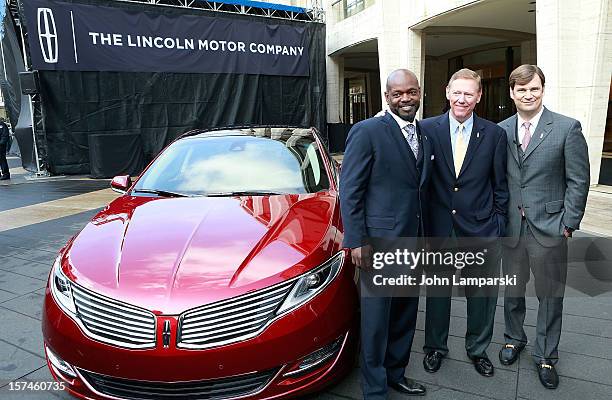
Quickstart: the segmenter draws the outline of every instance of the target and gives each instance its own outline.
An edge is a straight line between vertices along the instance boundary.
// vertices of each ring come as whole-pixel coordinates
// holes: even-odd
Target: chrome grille
[[[149,311],[99,295],[72,283],[72,293],[77,311],[77,315],[82,327],[90,337],[105,343],[131,348],[150,348],[155,346],[155,316]]]
[[[263,390],[270,381],[276,374],[278,370],[273,370],[211,380],[180,382],[163,382],[131,380],[103,375],[79,369],[79,372],[94,389],[102,394],[124,399],[154,400],[163,399],[185,399],[194,400],[235,398],[254,394]]]
[[[177,346],[185,348],[206,348],[224,345],[251,338],[257,335],[275,315],[276,311],[295,282],[291,280],[274,286],[229,299],[217,302],[183,313],[180,318],[179,323]]]

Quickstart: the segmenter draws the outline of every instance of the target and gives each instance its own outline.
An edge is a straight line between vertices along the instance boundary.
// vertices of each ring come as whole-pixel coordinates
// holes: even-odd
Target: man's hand
[[[572,237],[573,232],[574,231],[570,228],[565,227],[563,231],[563,234],[565,238],[569,238]]]
[[[351,258],[354,265],[361,269],[366,270],[370,270],[372,267],[372,257],[373,251],[372,246],[368,245],[361,247],[350,249],[351,253]]]

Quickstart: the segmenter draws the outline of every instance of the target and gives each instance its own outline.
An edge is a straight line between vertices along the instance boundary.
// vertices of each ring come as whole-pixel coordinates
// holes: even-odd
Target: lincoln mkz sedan
[[[77,397],[108,399],[256,399],[287,398],[320,390],[352,370],[358,333],[358,297],[355,282],[355,269],[341,246],[342,234],[338,196],[337,167],[328,154],[314,129],[282,128],[233,128],[223,130],[190,132],[177,139],[158,156],[133,184],[128,176],[115,177],[110,186],[123,194],[101,211],[63,247],[51,270],[44,304],[43,331],[46,356],[52,375]]]

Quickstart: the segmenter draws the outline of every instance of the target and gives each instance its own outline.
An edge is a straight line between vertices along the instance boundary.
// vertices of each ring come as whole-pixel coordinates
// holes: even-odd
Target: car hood
[[[97,215],[71,242],[64,253],[63,271],[78,284],[112,298],[151,310],[159,314],[178,314],[188,309],[245,293],[294,277],[316,266],[331,256],[337,239],[333,221],[337,205],[335,195],[325,192],[313,194],[223,198],[160,198],[121,196]]]

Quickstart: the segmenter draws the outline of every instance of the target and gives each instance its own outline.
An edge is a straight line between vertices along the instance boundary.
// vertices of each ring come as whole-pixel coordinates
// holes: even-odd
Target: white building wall
[[[334,0],[326,0],[327,38],[328,56],[357,44],[374,39],[378,40],[378,52],[381,81],[381,94],[382,102],[381,107],[386,108],[384,97],[386,78],[391,71],[400,68],[407,68],[411,70],[419,77],[419,81],[424,89],[425,52],[423,47],[424,41],[420,31],[411,30],[410,27],[422,21],[437,15],[473,4],[474,0],[453,0],[445,1],[411,0],[408,7],[406,0],[375,0],[372,5],[359,13],[343,20],[340,11],[343,2]],[[332,102],[328,100],[328,108],[334,108]],[[337,103],[337,97],[332,101]]]
[[[327,85],[326,89],[327,97],[327,123],[336,123],[343,122],[344,98],[344,59],[341,57],[328,57],[326,65]],[[328,101],[333,98],[335,101]]]
[[[545,103],[551,110],[571,116],[581,121],[589,147],[591,166],[591,183],[597,183],[599,175],[612,67],[612,0],[538,0],[536,9],[537,41],[526,41],[521,43],[521,62],[538,64],[547,76]],[[409,68],[419,76],[422,86],[424,82],[424,39],[419,31],[412,31],[410,27],[437,16],[471,8],[487,3],[491,5],[502,0],[483,0],[479,1],[463,0],[375,0],[373,5],[353,16],[346,19],[339,18],[338,8],[342,2],[333,7],[334,0],[326,0],[328,56],[364,41],[377,39],[381,79],[381,91],[384,92],[386,76],[393,70],[399,68]],[[328,90],[328,109],[334,110],[334,104],[341,103],[342,92],[336,89],[337,97]],[[328,74],[338,69],[337,61],[328,61],[337,65],[328,69]],[[335,77],[328,75],[328,80],[335,81]]]
[[[335,0],[333,1],[328,0],[326,9],[327,33],[327,41],[328,55],[332,54],[359,43],[378,38],[381,34],[383,29],[382,24],[382,2],[377,1],[371,6],[359,13],[346,19],[342,19],[338,11],[341,3],[332,6]]]
[[[591,184],[597,184],[599,176],[612,68],[612,20],[609,0],[539,0],[537,4],[537,44],[538,64],[546,75],[545,105],[554,111],[573,117],[580,121],[589,147],[591,170]]]

